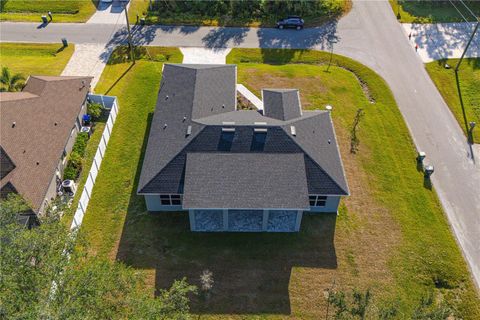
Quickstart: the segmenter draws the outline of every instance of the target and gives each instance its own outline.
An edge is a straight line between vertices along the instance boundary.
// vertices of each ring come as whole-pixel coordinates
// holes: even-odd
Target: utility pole
[[[458,72],[458,70],[463,59],[474,37],[479,27],[480,23],[480,22],[477,22],[477,23],[469,40],[466,46],[466,47],[463,52],[459,61],[456,66],[455,71],[456,72]]]
[[[133,62],[134,65],[135,63],[134,48],[132,43],[132,39],[130,27],[128,15],[127,6],[126,4],[124,8],[126,20],[128,33],[128,43],[130,51],[130,55]]]

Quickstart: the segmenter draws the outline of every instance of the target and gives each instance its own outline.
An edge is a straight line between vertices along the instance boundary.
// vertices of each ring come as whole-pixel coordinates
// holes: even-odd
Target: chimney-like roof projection
[[[199,206],[227,206],[239,208],[267,207],[300,209],[308,206],[306,195],[310,194],[343,195],[349,194],[329,111],[301,111],[298,90],[292,89],[263,91],[265,114],[252,110],[236,110],[236,65],[187,65],[165,64],[162,80],[150,132],[138,189],[138,194],[184,193],[185,205],[192,209]],[[213,199],[208,205],[201,186],[205,186],[211,196],[223,197],[224,199]],[[302,197],[285,185],[289,183],[297,190],[302,190]],[[285,202],[273,198],[284,198]],[[286,197],[289,192],[294,196]],[[252,199],[254,194],[259,199]]]
[[[302,113],[300,104],[299,93],[297,89],[263,89],[262,92],[264,108],[264,115],[268,117],[276,119],[285,121],[290,120],[301,117]]]

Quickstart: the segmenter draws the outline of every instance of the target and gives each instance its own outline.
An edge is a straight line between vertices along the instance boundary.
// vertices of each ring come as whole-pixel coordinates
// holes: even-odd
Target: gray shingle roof
[[[235,110],[236,93],[234,89],[236,80],[235,66],[231,65],[165,65],[162,82],[152,123],[138,190],[139,194],[158,193],[183,193],[186,181],[187,156],[194,152],[207,153],[225,153],[224,147],[221,143],[223,127],[236,128],[228,152],[238,154],[254,153],[253,158],[262,154],[275,154],[279,157],[289,154],[303,154],[307,183],[308,193],[340,195],[349,194],[329,112],[323,111],[307,111],[302,114],[298,111],[285,111],[288,121],[265,116],[256,111]],[[251,147],[257,128],[266,128],[266,138],[261,150]],[[294,90],[275,90],[288,96],[294,93],[298,101],[298,92]],[[295,106],[295,103],[287,103],[282,107]],[[291,133],[293,126],[296,134]],[[190,126],[190,134],[186,134]]]
[[[305,209],[309,208],[304,158],[302,153],[269,154],[265,153],[256,154],[252,153],[187,153],[185,180],[185,186],[183,198],[183,207],[187,209],[200,208],[204,209],[211,208],[257,209],[265,208],[274,209]]]
[[[162,81],[157,100],[157,107],[153,118],[146,152],[139,184],[141,188],[146,184],[156,175],[201,131],[204,126],[191,121],[195,116],[199,118],[235,110],[236,104],[236,97],[234,89],[236,82],[234,65],[211,65],[207,67],[203,65],[194,65],[164,64]],[[191,125],[191,134],[187,136],[187,129]]]
[[[298,90],[296,89],[263,89],[262,93],[264,108],[264,112],[265,116],[285,121],[297,118],[301,116],[301,109]]]

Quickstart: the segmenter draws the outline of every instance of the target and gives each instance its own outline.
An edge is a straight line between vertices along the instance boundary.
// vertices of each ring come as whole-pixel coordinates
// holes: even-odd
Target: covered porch
[[[188,211],[191,231],[206,232],[297,232],[300,228],[303,210],[286,210],[238,209],[192,209]]]

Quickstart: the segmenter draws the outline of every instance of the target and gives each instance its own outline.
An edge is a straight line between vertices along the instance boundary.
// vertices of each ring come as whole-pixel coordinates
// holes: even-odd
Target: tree
[[[103,110],[103,106],[99,103],[89,103],[87,106],[87,113],[92,116],[92,118],[96,120],[97,119],[102,115]]]
[[[364,115],[364,113],[363,109],[359,108],[356,113],[352,126],[351,133],[350,131],[351,145],[350,152],[355,154],[358,150],[358,146],[359,148],[360,141],[357,135],[357,132],[360,122]]]
[[[1,82],[2,86],[0,89],[0,91],[6,91],[10,92],[21,91],[24,85],[24,81],[25,79],[23,75],[22,74],[18,74],[12,75],[8,67],[3,67],[2,69],[2,73],[0,77],[0,84]]]
[[[44,216],[40,218],[40,224],[37,228],[28,229],[17,223],[16,215],[29,207],[18,195],[10,195],[7,200],[0,202],[0,318],[27,319],[174,319],[182,320],[189,318],[189,294],[196,292],[196,287],[188,285],[185,279],[175,282],[169,290],[162,290],[157,298],[145,291],[143,280],[134,270],[121,263],[86,255],[88,247],[81,235],[72,234],[64,224],[60,222],[57,206],[49,208]]]

